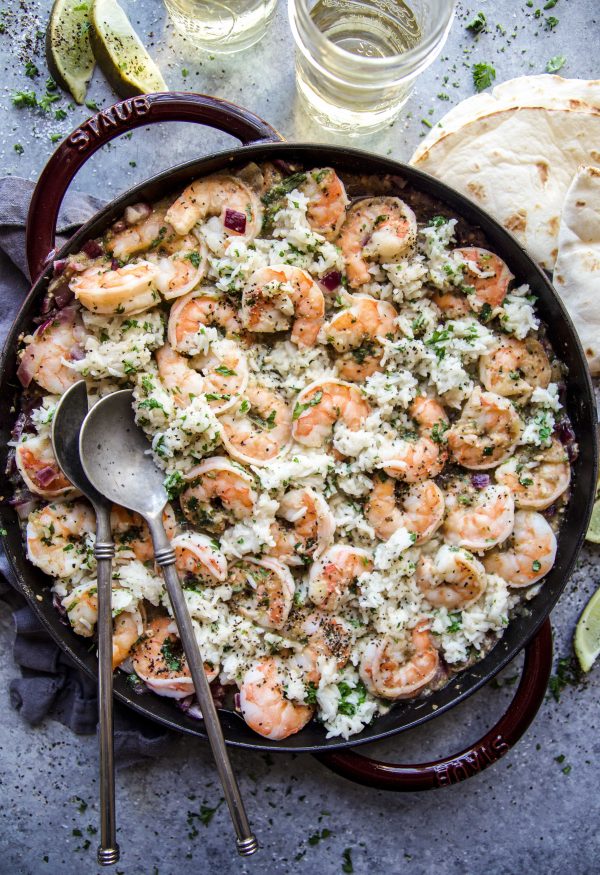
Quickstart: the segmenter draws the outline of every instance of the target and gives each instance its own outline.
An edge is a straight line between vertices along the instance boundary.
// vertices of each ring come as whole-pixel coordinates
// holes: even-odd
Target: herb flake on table
[[[559,24],[559,19],[553,16],[546,17],[545,23],[546,29],[552,30]]]
[[[473,65],[472,70],[473,82],[477,92],[481,92],[492,84],[496,77],[496,72],[494,67],[490,64],[486,62],[480,62]]]
[[[566,61],[566,57],[562,55],[557,55],[548,60],[546,67],[546,72],[550,73],[554,73],[560,70],[565,65]]]
[[[342,871],[348,875],[355,872],[354,871],[352,859],[352,848],[347,848],[343,851],[342,858]]]
[[[485,14],[481,11],[479,11],[470,22],[466,25],[466,29],[472,32],[477,34],[484,30],[487,22]]]

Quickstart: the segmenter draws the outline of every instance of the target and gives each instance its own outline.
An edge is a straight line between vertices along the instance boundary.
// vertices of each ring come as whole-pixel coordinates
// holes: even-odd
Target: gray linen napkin
[[[14,679],[10,685],[10,700],[12,705],[30,725],[36,726],[47,717],[58,720],[78,734],[89,734],[97,731],[96,683],[78,669],[47,633],[18,591],[9,564],[0,552],[0,597],[12,607],[16,633],[13,655],[15,662],[20,666],[22,677]],[[3,345],[11,324],[29,287],[25,251],[24,231],[33,183],[17,177],[0,177],[0,341]],[[115,709],[115,756],[118,767],[124,767],[157,756],[166,751],[173,738],[171,733],[151,721],[145,720],[117,703]],[[102,201],[92,196],[69,192],[66,197],[59,218],[57,248],[82,224],[103,205]]]

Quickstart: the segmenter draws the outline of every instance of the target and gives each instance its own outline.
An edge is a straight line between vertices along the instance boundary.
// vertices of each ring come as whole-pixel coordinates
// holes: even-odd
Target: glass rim
[[[374,70],[379,68],[388,69],[395,67],[419,67],[427,57],[438,45],[444,42],[452,23],[457,0],[447,0],[444,4],[447,10],[447,14],[440,17],[439,23],[429,35],[415,47],[405,52],[375,58],[356,55],[337,45],[325,36],[315,24],[309,13],[307,0],[288,0],[288,13],[293,34],[297,42],[303,42],[296,20],[296,16],[308,30],[320,50],[326,48],[340,61],[360,62]]]

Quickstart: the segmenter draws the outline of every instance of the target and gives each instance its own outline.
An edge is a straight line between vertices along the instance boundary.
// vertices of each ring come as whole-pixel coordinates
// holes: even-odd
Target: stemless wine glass
[[[263,36],[276,8],[277,0],[227,0],[227,2],[214,2],[214,0],[164,0],[168,12],[177,30],[185,37],[197,46],[215,54],[229,54],[248,48],[258,42]]]
[[[455,0],[322,0],[288,0],[290,22],[296,46],[296,71],[298,90],[302,102],[319,124],[326,129],[354,133],[373,132],[384,127],[392,121],[408,98],[415,78],[435,59],[444,44],[453,20]]]

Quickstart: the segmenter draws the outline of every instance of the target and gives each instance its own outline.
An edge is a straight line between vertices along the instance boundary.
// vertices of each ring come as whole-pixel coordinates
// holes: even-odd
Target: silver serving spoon
[[[168,497],[163,484],[164,475],[153,462],[146,437],[136,424],[132,407],[133,393],[129,390],[122,390],[104,397],[89,411],[80,433],[80,457],[85,472],[92,484],[110,500],[140,514],[149,526],[157,564],[161,566],[174,615],[202,713],[207,733],[235,830],[238,854],[248,857],[258,849],[258,843],[251,830],[225,745],[221,727],[206,675],[182,588],[175,566],[175,553],[166,534],[162,519]]]
[[[121,853],[116,838],[113,713],[112,620],[112,561],[115,551],[110,524],[110,502],[90,483],[80,462],[79,441],[81,426],[88,413],[88,398],[84,380],[71,386],[62,396],[54,413],[52,427],[52,440],[55,456],[64,474],[91,501],[96,514],[96,538],[94,552],[97,563],[98,642],[99,714],[100,738],[100,842],[97,854],[98,863],[104,867],[118,862]]]

